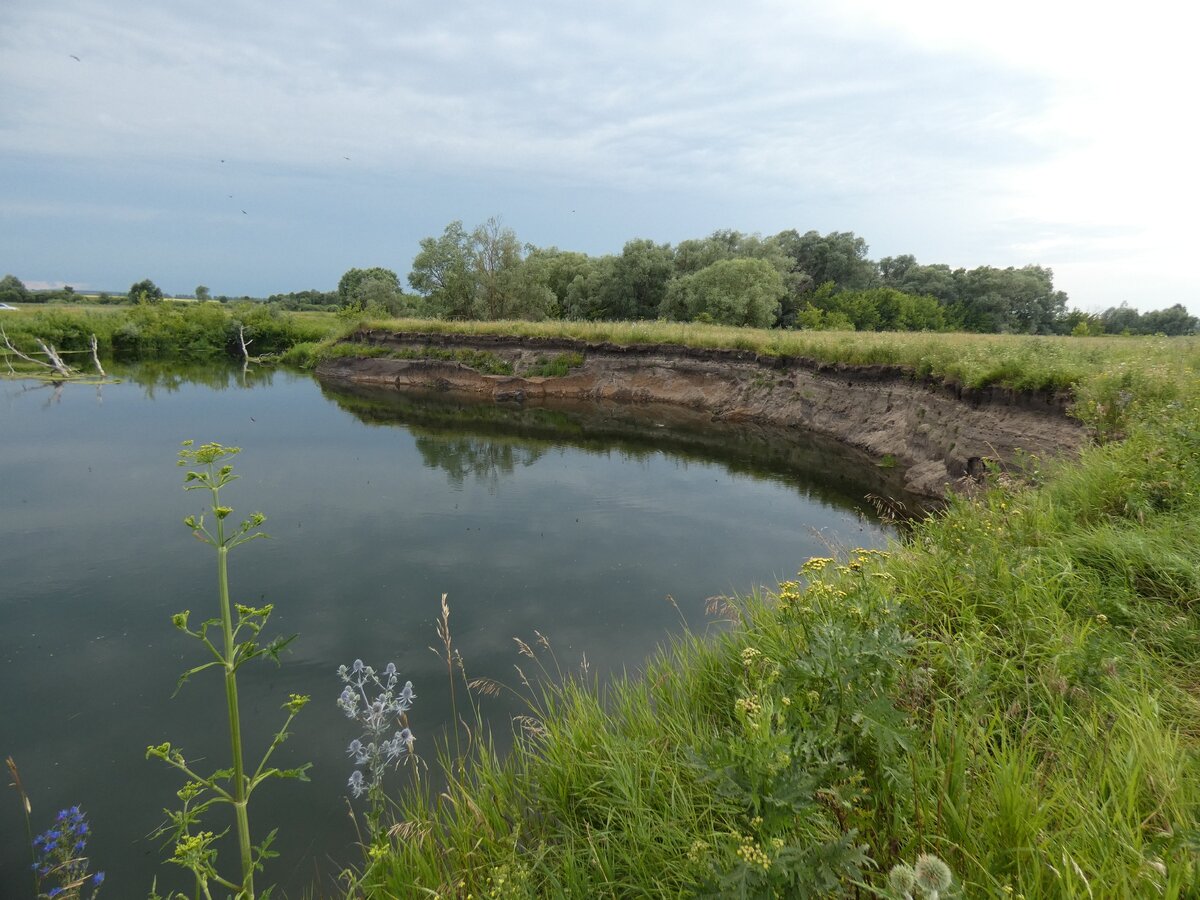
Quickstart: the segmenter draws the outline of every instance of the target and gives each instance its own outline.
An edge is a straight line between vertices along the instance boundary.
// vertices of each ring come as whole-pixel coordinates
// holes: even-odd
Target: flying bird
[[[248,215],[246,211],[245,210],[241,210],[241,211],[243,215]]]
[[[81,62],[81,58],[73,54],[69,54],[70,58],[71,58],[78,62]]]

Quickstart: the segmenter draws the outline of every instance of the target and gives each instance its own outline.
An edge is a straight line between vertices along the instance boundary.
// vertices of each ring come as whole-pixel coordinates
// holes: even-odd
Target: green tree
[[[831,282],[840,290],[868,288],[875,281],[877,272],[876,264],[867,258],[868,246],[865,240],[851,232],[832,232],[823,236],[813,229],[800,236],[794,229],[781,232],[774,237],[779,247],[792,261],[792,271],[805,273],[815,285]]]
[[[661,306],[662,313],[670,318],[701,319],[730,325],[765,327],[775,322],[779,304],[786,293],[783,277],[775,267],[763,259],[738,258],[720,260],[692,275],[672,280]]]
[[[136,303],[156,303],[163,300],[164,295],[161,289],[150,279],[145,279],[130,286],[128,294],[129,301]]]
[[[425,297],[431,312],[441,318],[471,318],[474,312],[475,284],[473,273],[471,239],[464,229],[461,221],[455,221],[446,226],[440,238],[425,238],[420,241],[420,250],[414,259],[407,282]]]
[[[1058,330],[1059,321],[1066,315],[1067,294],[1054,290],[1052,269],[1029,264],[1020,268],[1009,267],[1005,269],[984,266],[964,272],[956,272],[955,277],[959,284],[959,297],[954,310],[964,330],[981,332],[1038,333],[1052,333]]]
[[[390,285],[395,292],[400,293],[399,279],[395,272],[389,269],[378,267],[372,267],[367,269],[353,268],[346,271],[339,281],[337,291],[340,305],[344,307],[354,305],[365,306],[361,291],[364,283],[371,281],[382,282]]]
[[[6,274],[0,281],[0,302],[11,303],[21,303],[28,302],[29,293],[23,282],[14,275]]]
[[[1140,324],[1145,334],[1162,334],[1170,336],[1176,336],[1196,333],[1200,326],[1200,320],[1190,315],[1185,307],[1181,304],[1176,304],[1168,308],[1147,312],[1142,315]]]
[[[472,255],[472,270],[475,281],[475,300],[476,314],[482,319],[495,320],[516,317],[522,299],[519,295],[520,285],[514,275],[524,258],[522,247],[513,229],[502,225],[499,217],[491,217],[473,231],[470,240]]]
[[[531,277],[548,289],[553,296],[553,301],[547,313],[551,318],[582,318],[582,316],[570,316],[569,309],[572,286],[578,278],[584,283],[595,269],[595,260],[584,253],[560,250],[555,247],[529,249],[524,263],[533,273]]]
[[[590,318],[614,320],[637,320],[657,317],[666,293],[668,284],[674,273],[674,254],[669,244],[657,244],[650,240],[636,239],[626,243],[620,256],[610,258],[612,262],[597,268],[596,280],[589,288]]]
[[[208,287],[204,285],[198,285],[195,289],[195,298],[197,301],[204,302],[211,299],[210,291]]]

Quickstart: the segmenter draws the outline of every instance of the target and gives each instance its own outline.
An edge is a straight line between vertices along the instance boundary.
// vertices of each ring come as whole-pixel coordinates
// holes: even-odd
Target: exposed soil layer
[[[832,364],[806,358],[763,355],[751,351],[696,348],[673,345],[621,345],[561,339],[519,338],[502,335],[465,335],[361,331],[350,339],[372,354],[393,352],[410,358],[382,356],[346,357],[321,362],[316,372],[319,378],[408,389],[470,392],[500,401],[531,403],[552,399],[606,400],[634,404],[673,404],[704,412],[719,421],[752,423],[807,430],[832,437],[902,468],[907,489],[923,496],[942,497],[949,491],[969,489],[991,461],[1005,469],[1020,468],[1027,457],[1049,458],[1076,452],[1087,436],[1084,427],[1065,413],[1071,397],[1061,392],[1020,392],[1000,387],[973,389],[917,376],[903,367]],[[482,351],[511,365],[515,375],[487,375],[458,362],[435,358],[466,350]],[[551,362],[578,362],[559,378],[527,374]]]

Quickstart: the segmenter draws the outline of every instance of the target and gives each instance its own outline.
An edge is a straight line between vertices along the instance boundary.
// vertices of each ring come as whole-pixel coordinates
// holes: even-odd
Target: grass
[[[642,343],[748,350],[767,355],[805,357],[822,362],[902,366],[917,374],[976,388],[996,384],[1023,390],[1065,390],[1101,374],[1129,372],[1139,378],[1175,383],[1181,375],[1200,373],[1200,338],[1050,337],[930,333],[787,331],[741,328],[693,323],[643,322],[452,322],[429,320],[400,319],[364,321],[361,326],[384,330],[468,334],[504,334],[535,337],[562,337],[627,345]]]
[[[445,753],[451,785],[438,796],[412,790],[400,799],[402,826],[387,847],[376,849],[362,879],[372,896],[836,896],[883,891],[889,866],[934,851],[951,866],[957,896],[1094,897],[1193,897],[1200,889],[1200,394],[1195,375],[1195,342],[1153,340],[1063,342],[1052,364],[1077,367],[1077,411],[1115,441],[1096,443],[1077,461],[1037,473],[1034,486],[997,481],[976,500],[956,500],[889,551],[810,563],[794,582],[732,604],[733,628],[714,638],[685,635],[636,675],[601,689],[579,677],[535,684],[515,752],[501,760],[480,741],[466,759]],[[966,340],[957,346],[1002,348],[1028,339]]]

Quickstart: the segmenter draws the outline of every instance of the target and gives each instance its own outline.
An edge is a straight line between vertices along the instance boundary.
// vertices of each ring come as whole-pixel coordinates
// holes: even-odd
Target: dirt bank
[[[907,489],[929,497],[967,487],[989,459],[1007,467],[1018,466],[1025,455],[1045,458],[1074,453],[1085,439],[1085,428],[1065,415],[1069,397],[1060,393],[1029,393],[994,387],[973,390],[918,377],[901,367],[828,364],[805,358],[758,355],[751,351],[696,348],[667,345],[619,345],[559,339],[517,338],[500,335],[423,334],[362,331],[350,340],[364,345],[364,354],[396,354],[338,358],[324,362],[316,369],[319,378],[383,386],[471,392],[501,401],[529,403],[556,398],[673,404],[707,412],[716,420],[806,429],[835,438],[903,468]],[[513,375],[488,375],[447,357],[466,350],[481,351],[512,366]],[[529,374],[554,361],[576,363],[561,378]]]

